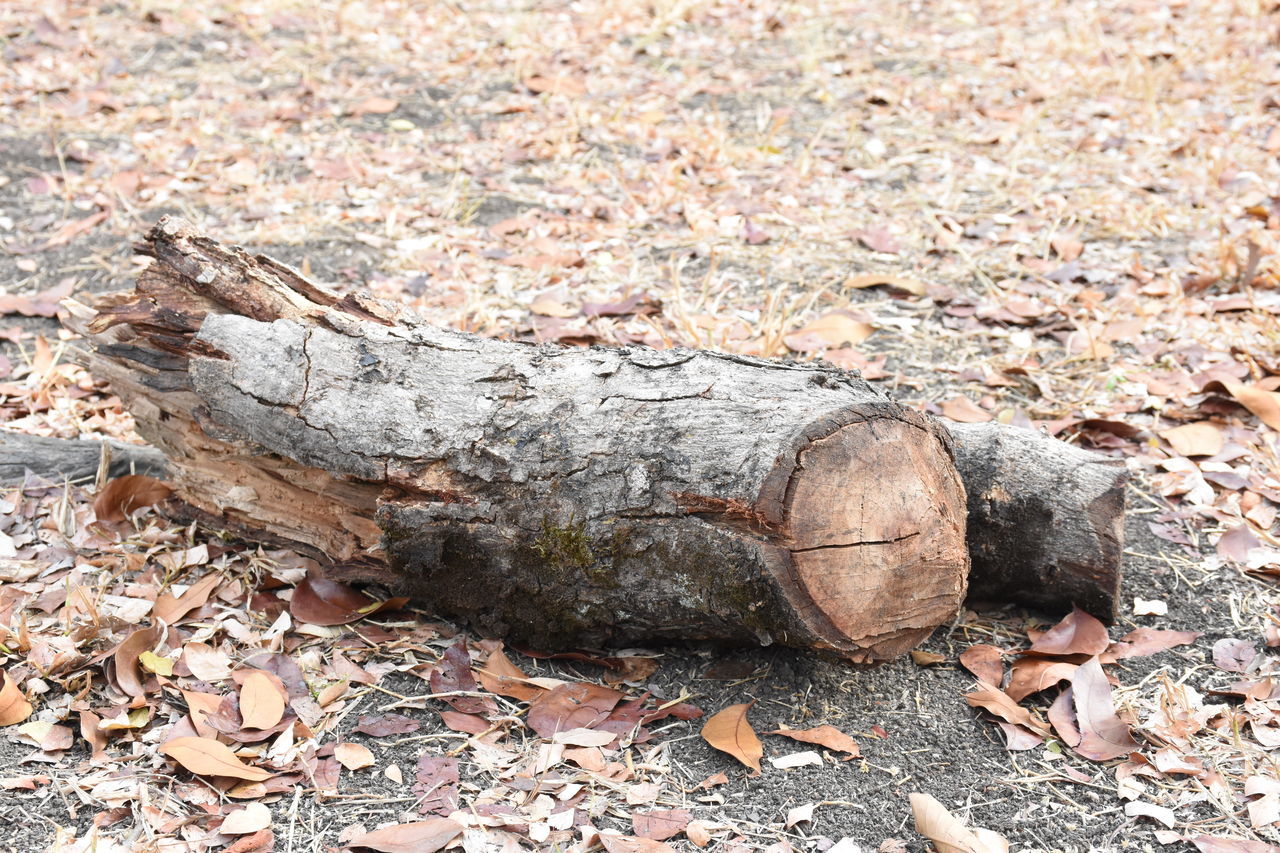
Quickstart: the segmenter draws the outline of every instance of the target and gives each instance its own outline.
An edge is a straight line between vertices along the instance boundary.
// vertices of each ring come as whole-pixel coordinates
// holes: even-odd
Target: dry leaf
[[[1220,384],[1240,403],[1273,430],[1280,431],[1280,393],[1255,386],[1229,381],[1221,381]],[[1216,383],[1208,383],[1207,389]]]
[[[729,706],[708,719],[701,732],[703,739],[713,747],[730,755],[759,775],[761,771],[760,763],[763,753],[762,745],[756,733],[749,724],[747,714],[754,702]]]
[[[240,689],[240,708],[243,728],[268,729],[280,722],[285,708],[286,696],[273,678],[267,673],[261,670],[252,670],[245,677]]]
[[[636,836],[661,842],[682,833],[692,819],[691,813],[685,809],[669,809],[667,810],[637,811],[632,813],[633,830]]]
[[[938,653],[917,649],[910,650],[910,656],[915,664],[921,666],[929,666],[943,663],[947,660],[946,656]]]
[[[931,795],[911,792],[909,798],[917,831],[931,841],[940,853],[1008,853],[1009,846],[1007,841],[993,831],[970,829]]]
[[[241,835],[254,833],[271,826],[271,813],[268,807],[261,803],[254,802],[248,804],[243,808],[233,811],[225,817],[218,829],[222,834]]]
[[[1215,456],[1223,449],[1225,438],[1221,430],[1214,424],[1207,422],[1189,423],[1158,433],[1171,445],[1175,452],[1182,456]]]
[[[1119,757],[1139,749],[1141,745],[1132,737],[1129,727],[1117,716],[1111,697],[1111,688],[1096,656],[1078,667],[1071,680],[1076,716],[1076,722],[1081,740],[1072,748],[1079,754],[1096,762]]]
[[[1020,706],[1004,692],[980,680],[978,690],[964,695],[966,700],[972,706],[982,708],[1010,723],[1021,726],[1038,733],[1048,734],[1046,727],[1031,715],[1028,710]]]
[[[159,640],[160,634],[159,625],[135,630],[118,646],[113,654],[116,682],[122,691],[133,698],[143,696],[145,692],[138,661],[142,653],[153,649]]]
[[[366,734],[375,737],[383,737],[411,733],[420,729],[420,723],[412,718],[399,714],[390,713],[377,716],[363,715],[359,718],[353,732]],[[457,712],[441,712],[445,714]]]
[[[875,331],[875,327],[868,323],[854,319],[843,313],[831,311],[804,327],[784,337],[784,342],[791,350],[799,352],[811,352],[826,349],[833,349],[848,345],[855,345],[862,342]]]
[[[801,730],[789,729],[782,729],[765,732],[770,735],[780,735],[801,742],[819,745],[835,751],[843,752],[853,757],[857,757],[861,755],[859,746],[853,738],[831,725],[821,725],[816,727]]]
[[[372,766],[375,762],[375,757],[369,749],[359,744],[347,742],[337,744],[334,748],[334,757],[346,768],[353,771]]]
[[[1134,800],[1125,804],[1124,813],[1129,817],[1140,816],[1150,817],[1168,828],[1172,828],[1177,821],[1172,809],[1155,805],[1147,802]]]
[[[157,597],[152,614],[167,625],[172,625],[192,611],[204,605],[222,580],[220,573],[212,572],[187,589],[181,596],[177,597],[166,591]]]
[[[623,697],[621,692],[602,686],[585,683],[572,683],[560,685],[535,697],[530,704],[527,719],[528,726],[540,736],[549,738],[558,732],[579,728],[591,728],[604,721]]]
[[[462,833],[463,827],[454,821],[442,818],[388,826],[364,833],[350,840],[347,846],[359,848],[366,848],[384,853],[433,853],[444,848]]]
[[[213,739],[198,737],[180,737],[160,745],[160,752],[172,758],[187,770],[198,775],[224,776],[252,781],[262,781],[271,778],[273,774],[261,768],[246,765],[225,745]]]
[[[1029,695],[1045,690],[1065,680],[1070,680],[1077,668],[1077,664],[1049,659],[1024,657],[1019,659],[1012,665],[1009,683],[1005,689],[1006,694],[1015,702],[1020,702]]]
[[[384,97],[371,97],[357,104],[349,113],[354,116],[360,116],[366,114],[386,114],[395,110],[399,106],[399,101]]]
[[[1070,614],[1035,640],[1029,651],[1040,654],[1049,655],[1100,654],[1111,644],[1106,628],[1099,620],[1076,607]]]
[[[33,708],[16,682],[4,671],[0,669],[0,726],[8,726],[20,723],[27,719],[33,712]]]
[[[960,656],[960,663],[981,681],[994,685],[1000,685],[1003,681],[1004,670],[1003,663],[1003,652],[998,648],[988,644],[975,644],[964,651]]]
[[[844,283],[845,287],[860,289],[878,286],[885,286],[917,296],[925,294],[925,285],[917,280],[898,276],[877,274],[861,274],[847,279]]]
[[[111,480],[95,498],[93,506],[96,518],[101,521],[114,522],[123,521],[134,510],[160,502],[168,498],[172,493],[171,487],[156,478],[143,475],[127,475]]]
[[[543,316],[565,318],[571,318],[579,315],[579,309],[567,305],[549,296],[542,295],[535,298],[530,305],[530,312]]]
[[[600,833],[596,838],[607,853],[675,853],[674,848],[664,842],[655,840],[629,836],[614,835],[610,833]]]
[[[370,599],[348,586],[322,577],[310,572],[295,589],[289,605],[291,615],[302,622],[323,626],[345,625],[381,611],[403,606],[407,599],[397,598],[379,602]]]
[[[951,399],[942,403],[940,407],[943,415],[953,421],[964,423],[982,423],[992,420],[992,414],[980,408],[966,397],[960,396]]]
[[[1150,655],[1176,646],[1194,643],[1203,634],[1195,631],[1179,631],[1141,627],[1131,632],[1108,649],[1108,654],[1115,659],[1144,656]]]

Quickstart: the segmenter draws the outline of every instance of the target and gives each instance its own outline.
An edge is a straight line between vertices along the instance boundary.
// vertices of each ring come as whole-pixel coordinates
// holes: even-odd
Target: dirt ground
[[[1205,383],[1224,376],[1259,383],[1280,374],[1277,274],[1277,13],[1254,3],[756,3],[400,4],[387,2],[55,3],[42,12],[0,0],[0,294],[21,297],[61,288],[78,296],[130,287],[139,266],[129,247],[161,214],[180,213],[214,235],[292,263],[340,289],[363,288],[479,334],[580,343],[702,346],[858,367],[905,401],[930,411],[1047,424],[1063,438],[1128,460],[1133,471],[1118,638],[1139,625],[1202,632],[1196,643],[1114,665],[1118,707],[1136,723],[1158,705],[1162,684],[1222,689],[1239,676],[1214,668],[1214,643],[1233,637],[1260,643],[1280,604],[1274,582],[1218,547],[1221,534],[1245,526],[1258,550],[1279,544],[1273,516],[1245,514],[1280,503],[1276,431]],[[748,700],[756,730],[831,724],[857,738],[862,758],[751,775],[699,737],[700,721],[664,721],[652,742],[634,748],[635,780],[662,786],[660,805],[731,826],[712,845],[824,851],[846,838],[863,850],[929,850],[912,821],[908,793],[927,792],[973,825],[1000,832],[1015,850],[1277,850],[1276,824],[1252,820],[1241,785],[1226,803],[1187,776],[1156,778],[1146,794],[1176,811],[1175,835],[1150,817],[1127,813],[1112,763],[1090,762],[1053,743],[1011,753],[998,727],[962,698],[975,682],[957,659],[974,642],[1015,647],[1062,614],[965,612],[923,646],[945,660],[925,667],[908,658],[866,669],[787,649],[663,648],[647,688],[661,701],[685,695],[709,713]],[[420,753],[448,745],[437,699],[398,707],[422,727],[404,738],[351,734],[355,720],[392,702],[376,689],[351,700],[330,740],[368,745],[379,772],[343,776],[337,798],[289,793],[269,798],[278,851],[334,850],[345,828],[404,820],[414,798],[382,771],[395,764],[409,780]],[[80,849],[104,804],[70,782],[88,770],[83,742],[50,757],[16,736],[0,736],[0,777],[47,774],[51,783],[0,792],[0,850]],[[4,427],[46,435],[131,437],[129,416],[111,408],[106,388],[34,405],[18,388],[40,337],[57,344],[58,320],[11,310],[1,317]],[[1189,474],[1162,433],[1174,424],[1212,421],[1243,453]],[[1224,778],[1280,777],[1269,747],[1203,754]],[[795,333],[832,311],[867,326],[868,336],[819,348]],[[135,801],[110,831],[134,849],[173,849]],[[598,680],[600,668],[511,655],[529,674]],[[620,790],[595,823],[631,833],[630,804]],[[653,311],[579,312],[586,303],[619,303],[636,294],[661,306]],[[407,697],[429,692],[421,677],[392,672],[379,686]],[[481,768],[463,766],[464,797],[491,785]],[[1230,836],[1257,847],[1197,847],[1196,835]],[[766,736],[765,759],[798,751],[796,743]],[[1133,615],[1135,598],[1165,602],[1167,615]],[[786,827],[789,809],[812,804],[813,820]],[[899,289],[863,285],[866,274],[898,277]],[[1207,497],[1176,481],[1207,475]],[[176,778],[156,772],[148,784],[172,792]],[[23,663],[9,645],[0,645],[5,669]],[[698,786],[723,771],[725,785]]]

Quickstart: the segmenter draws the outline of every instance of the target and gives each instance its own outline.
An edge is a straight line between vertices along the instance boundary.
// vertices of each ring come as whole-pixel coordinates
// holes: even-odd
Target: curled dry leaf
[[[759,775],[761,771],[760,761],[763,756],[763,750],[761,742],[749,723],[747,713],[754,703],[742,703],[727,707],[709,718],[703,728],[701,733],[704,740],[713,747],[730,755]]]
[[[843,752],[853,757],[860,757],[860,748],[853,738],[831,725],[821,725],[816,727],[801,730],[789,729],[782,729],[765,732],[765,734],[784,736],[798,741],[822,746],[835,751]]]
[[[863,289],[878,286],[885,286],[891,289],[902,291],[919,297],[925,293],[925,285],[917,280],[898,276],[878,274],[855,275],[844,282],[844,286],[855,289]]]
[[[1092,760],[1101,761],[1119,757],[1139,749],[1141,745],[1132,737],[1129,727],[1117,715],[1113,704],[1111,687],[1096,657],[1078,667],[1071,681],[1080,740],[1074,747],[1077,753]]]
[[[1079,608],[1074,608],[1072,612],[1051,629],[1037,638],[1030,648],[1030,652],[1047,655],[1100,654],[1110,645],[1110,640],[1105,626],[1097,619]]]
[[[113,654],[116,682],[122,691],[131,697],[139,697],[145,694],[139,664],[139,658],[143,652],[152,650],[158,642],[160,635],[159,625],[136,630],[120,643]]]
[[[274,776],[269,771],[244,764],[227,746],[213,739],[197,737],[179,737],[160,745],[160,752],[170,757],[187,770],[198,775],[221,776],[242,779],[249,781],[263,781]]]
[[[1222,387],[1242,405],[1258,417],[1261,421],[1274,430],[1280,431],[1280,393],[1257,386],[1224,380],[1207,383],[1204,390],[1212,390],[1216,387]]]
[[[972,707],[980,707],[1010,723],[1021,726],[1040,734],[1048,734],[1047,727],[1032,715],[1027,709],[1020,706],[1007,694],[989,684],[980,681],[978,690],[965,695],[966,700]]]
[[[245,677],[240,689],[239,704],[243,728],[268,729],[280,722],[285,710],[286,696],[276,680],[263,670],[251,670]]]
[[[1004,679],[1003,653],[999,648],[988,644],[975,644],[964,651],[960,656],[960,663],[981,681],[994,685],[1000,685]]]
[[[389,826],[366,832],[350,840],[347,845],[352,848],[364,848],[385,853],[433,853],[444,848],[462,833],[463,825],[448,819],[441,818]]]
[[[1069,662],[1038,658],[1021,658],[1012,665],[1010,680],[1005,692],[1014,702],[1019,702],[1030,695],[1047,689],[1065,680],[1070,680],[1078,665]]]
[[[31,715],[33,708],[16,682],[5,672],[0,669],[0,726],[9,726],[23,722]]]
[[[486,690],[495,694],[524,701],[531,701],[546,691],[543,687],[530,683],[526,674],[521,670],[499,649],[490,654],[483,668],[478,668],[475,672],[476,677]]]
[[[121,522],[134,510],[161,502],[169,497],[172,493],[171,487],[156,478],[143,475],[127,475],[111,480],[95,498],[93,506],[98,521]]]
[[[344,625],[385,610],[395,609],[404,605],[408,599],[396,598],[381,602],[370,599],[349,586],[325,578],[310,572],[295,589],[289,605],[290,614],[299,621],[322,626]]]
[[[962,423],[984,423],[992,420],[992,414],[982,409],[966,397],[958,396],[942,403],[940,407],[943,415],[950,420]]]
[[[1009,845],[1003,837],[989,830],[971,829],[949,811],[936,799],[928,794],[912,793],[909,798],[917,831],[931,841],[940,853],[1008,853]]]

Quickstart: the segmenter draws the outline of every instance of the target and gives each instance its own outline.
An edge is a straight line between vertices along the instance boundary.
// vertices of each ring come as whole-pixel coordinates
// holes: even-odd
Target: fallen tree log
[[[165,470],[165,456],[154,448],[115,441],[103,441],[88,439],[65,439],[30,435],[0,428],[0,485],[20,485],[30,473],[41,478],[79,483],[95,478],[105,460],[108,478],[134,473],[160,476]]]
[[[177,219],[164,219],[138,249],[154,257],[133,292],[111,295],[72,320],[94,342],[91,364],[133,412],[140,433],[168,456],[176,492],[189,507],[237,530],[283,538],[328,559],[342,576],[398,582],[441,613],[529,645],[596,644],[648,639],[754,640],[834,650],[858,661],[900,654],[955,614],[966,590],[965,498],[948,434],[931,419],[892,402],[851,372],[687,350],[579,349],[490,340],[417,322],[372,299],[331,293],[277,262],[218,244]]]

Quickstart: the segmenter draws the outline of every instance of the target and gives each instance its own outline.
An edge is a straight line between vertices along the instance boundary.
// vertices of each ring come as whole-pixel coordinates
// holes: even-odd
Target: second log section
[[[172,482],[186,506],[237,531],[289,541],[328,561],[337,573],[394,582],[435,610],[517,643],[543,647],[671,639],[755,641],[828,649],[862,662],[899,655],[957,614],[970,580],[970,551],[984,567],[973,577],[985,597],[1000,597],[1002,588],[1031,588],[1051,608],[1066,598],[1109,616],[1119,572],[1124,468],[1030,432],[987,426],[956,432],[887,398],[855,374],[828,367],[686,350],[575,348],[492,340],[423,323],[370,298],[333,294],[273,260],[219,244],[180,220],[164,219],[140,248],[154,258],[133,291],[107,297],[72,321],[92,338],[91,368],[108,380],[136,418],[139,433],[167,455]],[[1011,550],[1001,544],[1023,521],[1037,526],[1038,547]],[[957,461],[970,457],[976,473],[967,498]],[[977,512],[987,535],[981,548],[965,532]]]

